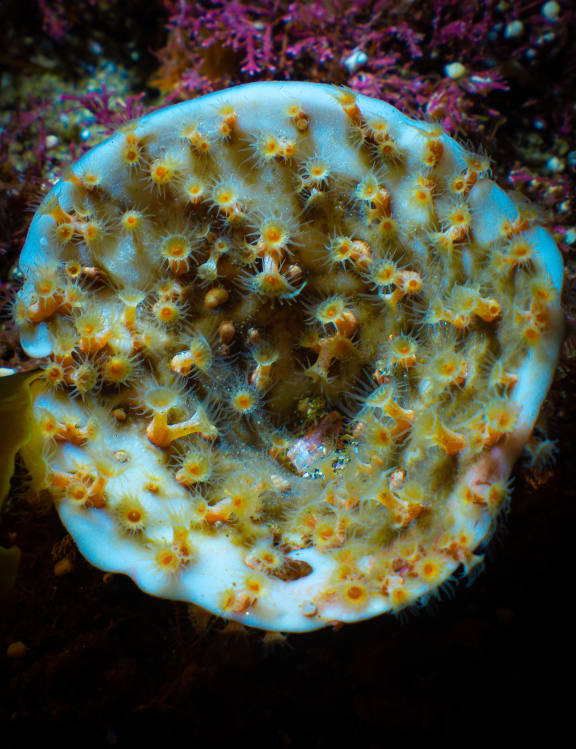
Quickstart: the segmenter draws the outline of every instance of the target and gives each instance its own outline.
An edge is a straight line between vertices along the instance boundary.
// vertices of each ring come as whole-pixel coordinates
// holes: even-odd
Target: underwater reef
[[[522,715],[525,727],[561,717],[561,695],[554,686],[568,636],[562,613],[568,595],[573,526],[572,449],[576,344],[575,262],[576,107],[570,93],[576,85],[576,13],[571,2],[522,3],[437,0],[433,2],[162,2],[128,2],[7,1],[0,10],[5,36],[0,59],[0,303],[2,307],[2,367],[32,373],[50,363],[43,356],[31,361],[21,349],[14,319],[24,277],[17,263],[34,211],[73,162],[114,132],[151,111],[238,84],[260,81],[307,81],[333,84],[385,101],[490,160],[491,177],[531,211],[557,242],[565,264],[563,301],[566,329],[556,376],[533,437],[514,472],[511,506],[487,549],[483,574],[441,586],[439,597],[420,610],[298,637],[252,632],[184,604],[144,596],[127,577],[102,572],[86,563],[59,521],[49,496],[35,492],[19,456],[0,520],[0,547],[20,549],[11,561],[11,586],[0,600],[0,739],[9,747],[50,731],[65,745],[91,736],[99,746],[183,734],[213,747],[232,739],[290,746],[321,746],[353,740],[375,748],[401,736],[409,724],[412,737],[453,739],[469,729],[475,707],[489,699],[491,707],[482,732],[498,720],[512,730]],[[327,379],[331,361],[321,367],[327,312],[318,299],[303,311],[321,333],[310,340],[305,361]],[[369,275],[360,256],[331,237],[332,266],[357,266],[359,275],[378,291],[378,280]],[[315,153],[299,168],[305,200],[329,179],[313,174]],[[177,245],[165,237],[164,267],[179,277],[182,260],[172,255]],[[255,140],[244,156],[253,164],[266,163],[265,143]],[[205,327],[198,344],[224,345],[226,332]],[[174,454],[172,469],[186,488],[187,453]],[[257,400],[269,385],[254,373],[245,394]],[[250,367],[262,367],[269,350],[255,339]],[[263,216],[251,226],[255,246],[269,228]],[[325,413],[310,401],[307,426],[313,429]],[[183,348],[172,352],[173,373],[191,357]],[[299,276],[294,268],[282,294],[298,294]],[[258,282],[253,267],[238,283],[253,292]],[[404,257],[394,257],[396,274],[414,271]],[[212,461],[209,450],[201,446],[195,470]],[[206,293],[210,292],[210,258],[217,273],[216,253],[206,258]],[[413,364],[409,356],[390,365],[408,373]],[[543,681],[552,684],[548,698],[536,696]],[[262,559],[254,561],[254,580],[262,581]],[[441,341],[426,341],[427,361]],[[141,375],[140,362],[130,361],[132,379]],[[327,285],[321,294],[332,301],[339,295]],[[241,384],[226,396],[232,409]],[[171,298],[173,314],[180,315],[178,299]],[[236,430],[254,431],[253,419]],[[303,728],[311,722],[317,728],[311,737]],[[150,402],[152,383],[141,392]],[[297,249],[299,232],[289,225]],[[208,211],[227,209],[222,201]],[[265,734],[255,736],[256,720]],[[349,385],[357,371],[350,364]],[[214,728],[225,715],[227,726]]]

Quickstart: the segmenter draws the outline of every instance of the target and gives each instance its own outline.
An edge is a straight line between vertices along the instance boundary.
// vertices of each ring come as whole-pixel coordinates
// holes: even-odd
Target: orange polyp
[[[403,291],[406,294],[411,295],[419,293],[422,287],[423,282],[421,276],[417,272],[411,271],[399,271],[394,279],[399,289]]]
[[[55,202],[50,204],[50,207],[46,214],[54,218],[58,225],[65,225],[73,223],[73,217],[63,209],[58,201]]]
[[[391,199],[390,194],[384,187],[380,186],[372,199],[372,206],[368,208],[367,215],[368,221],[370,222],[378,220],[379,221],[385,220],[391,216]]]
[[[175,475],[176,480],[185,486],[191,486],[208,481],[212,475],[213,471],[213,467],[211,458],[207,451],[192,448],[183,457],[180,468]]]
[[[99,185],[101,181],[101,177],[99,174],[92,172],[86,172],[79,177],[80,181],[83,187],[89,190],[91,190]]]
[[[384,134],[376,138],[376,149],[378,154],[386,161],[393,163],[397,163],[401,161],[403,157],[403,154],[397,144],[389,134]]]
[[[419,568],[420,576],[428,582],[434,582],[440,579],[442,575],[444,565],[438,560],[427,559],[420,564]]]
[[[133,232],[137,230],[141,225],[143,216],[139,211],[131,210],[124,213],[121,218],[121,223],[124,229],[129,232]]]
[[[450,429],[442,424],[440,420],[437,420],[430,438],[432,443],[442,448],[447,455],[455,455],[463,451],[467,446],[467,441],[465,435]]]
[[[168,424],[168,411],[161,412],[156,410],[153,415],[152,420],[148,426],[146,432],[148,438],[151,443],[158,447],[165,448],[172,444],[175,440],[183,438],[190,435],[198,434],[206,440],[212,440],[217,438],[218,434],[217,430],[199,410],[187,420],[173,424]]]
[[[170,169],[164,164],[160,163],[155,165],[151,170],[151,175],[153,180],[159,184],[165,184],[171,180],[173,175]]]
[[[81,481],[71,481],[68,485],[66,495],[68,497],[77,505],[83,505],[87,503],[89,499],[89,490],[87,485]]]
[[[252,388],[248,386],[241,386],[232,392],[230,399],[230,405],[236,413],[242,416],[246,416],[252,413],[259,404],[259,398],[257,392]]]
[[[336,237],[327,248],[330,255],[333,261],[339,263],[343,263],[353,257],[354,240],[348,237]]]
[[[175,165],[170,161],[162,157],[154,160],[149,167],[149,174],[152,186],[161,190],[174,181],[176,176],[176,172]]]
[[[400,274],[395,263],[390,260],[382,260],[370,269],[369,277],[376,286],[387,286],[396,283],[397,279],[401,278]]]
[[[517,408],[512,401],[500,398],[493,401],[486,406],[485,411],[486,424],[485,429],[486,433],[485,444],[492,446],[503,436],[512,432],[517,422]]]
[[[355,608],[365,607],[369,600],[369,592],[365,585],[360,581],[351,581],[343,584],[341,595],[344,602]]]
[[[81,229],[82,235],[87,244],[91,245],[100,240],[103,235],[103,227],[101,223],[95,220],[91,220],[81,225]]]
[[[131,146],[127,146],[123,152],[123,161],[130,166],[137,164],[140,160],[141,155],[140,151],[137,147]]]
[[[107,364],[106,371],[109,378],[113,378],[115,380],[122,380],[126,373],[126,368],[124,364],[120,362],[112,360]]]
[[[308,130],[309,124],[309,117],[299,104],[293,104],[288,109],[288,115],[293,124],[299,132],[304,132]]]
[[[147,426],[147,437],[151,443],[158,447],[164,448],[169,446],[174,440],[173,432],[168,424],[168,413],[156,412],[153,415],[151,423]]]
[[[405,369],[407,369],[415,365],[417,360],[416,353],[416,345],[414,341],[404,336],[397,336],[391,343],[391,355],[394,363],[398,364]]]
[[[111,335],[111,330],[97,332],[92,326],[85,326],[80,332],[79,350],[86,354],[93,354],[99,352],[106,346]]]
[[[170,362],[170,367],[172,371],[182,376],[186,376],[190,374],[195,367],[202,370],[206,367],[202,366],[199,366],[198,358],[192,351],[188,350],[175,355]]]
[[[339,335],[345,337],[351,337],[357,327],[358,323],[356,316],[351,310],[344,310],[341,315],[333,320]]]
[[[529,216],[520,214],[514,221],[504,221],[502,227],[502,234],[508,239],[512,239],[516,237],[529,229],[533,223]]]
[[[46,367],[44,371],[44,375],[45,379],[49,382],[51,386],[56,387],[63,382],[65,378],[65,374],[64,367],[56,362]]]
[[[238,117],[237,113],[232,106],[226,105],[221,108],[219,113],[221,119],[218,128],[220,135],[226,140],[230,139],[234,134],[237,126]]]
[[[279,151],[278,153],[279,157],[285,161],[292,159],[296,153],[296,145],[294,141],[285,138],[281,138],[280,142]]]
[[[500,317],[501,313],[501,305],[497,300],[490,298],[479,297],[477,299],[474,311],[480,318],[487,322],[492,322]]]
[[[382,409],[395,423],[395,427],[391,433],[394,439],[399,436],[407,433],[415,419],[415,412],[411,409],[405,409],[393,400],[390,397],[386,402],[381,405]]]
[[[530,242],[520,239],[514,239],[508,247],[504,256],[504,262],[514,268],[529,262],[533,256],[533,248]]]
[[[188,272],[190,268],[189,257],[191,253],[191,248],[189,243],[184,238],[174,237],[166,240],[162,247],[162,255],[168,262],[170,270],[176,276],[182,275]]]
[[[112,356],[104,362],[102,369],[103,373],[103,378],[106,382],[117,385],[126,384],[132,381],[137,371],[135,360],[129,356],[120,354]]]
[[[59,441],[64,442],[68,442],[75,445],[81,445],[85,444],[88,438],[87,429],[80,427],[74,423],[67,423],[63,422],[58,424],[58,429],[53,437]]]
[[[215,309],[228,301],[229,295],[228,290],[220,286],[218,286],[211,289],[205,294],[203,303],[205,308],[210,309]]]
[[[163,548],[155,556],[155,561],[157,566],[160,571],[169,574],[173,574],[177,572],[181,566],[181,562],[175,550],[171,548]]]
[[[64,244],[68,243],[73,237],[76,230],[74,224],[70,223],[62,223],[57,227],[55,231],[55,235],[58,241]]]
[[[367,242],[360,240],[356,240],[352,243],[350,256],[356,266],[362,269],[369,267],[373,259],[370,247]]]
[[[424,158],[423,160],[426,167],[434,167],[438,165],[444,153],[444,148],[442,142],[437,138],[427,140]]]
[[[468,194],[477,181],[479,176],[477,171],[471,170],[467,170],[465,174],[464,194]]]
[[[428,207],[432,205],[432,195],[430,190],[426,188],[422,187],[417,187],[412,194],[412,199],[414,203],[423,206]]]
[[[541,330],[547,329],[550,323],[550,312],[547,306],[542,304],[539,300],[533,299],[530,305],[530,310],[529,314],[533,324]]]
[[[391,605],[395,608],[399,608],[403,606],[407,603],[408,599],[408,594],[405,589],[400,587],[395,587],[390,593],[390,599]]]
[[[142,145],[134,133],[128,133],[125,137],[125,143],[122,152],[122,159],[127,166],[132,168],[141,162],[142,154]]]
[[[360,125],[364,123],[364,117],[356,102],[356,97],[352,91],[345,91],[338,95],[338,99],[343,110],[352,123],[356,125]]]
[[[466,186],[466,180],[464,176],[459,176],[452,179],[450,183],[450,189],[454,192],[458,194],[464,193]]]
[[[176,324],[181,319],[182,313],[182,308],[177,302],[161,299],[153,307],[153,313],[157,321],[168,326]]]
[[[207,137],[198,132],[190,139],[190,143],[194,151],[198,154],[203,155],[208,154],[211,150],[211,144]]]
[[[61,290],[57,290],[50,297],[42,297],[28,308],[27,317],[30,322],[35,323],[39,323],[50,318],[58,311],[64,300]]]

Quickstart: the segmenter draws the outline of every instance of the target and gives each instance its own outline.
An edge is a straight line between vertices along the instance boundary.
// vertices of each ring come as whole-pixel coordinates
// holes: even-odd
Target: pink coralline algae
[[[239,82],[246,76],[272,79],[305,77],[309,79],[344,82],[363,94],[385,98],[410,113],[426,113],[450,129],[466,126],[468,130],[478,130],[487,117],[496,117],[499,113],[486,99],[509,88],[497,50],[502,49],[507,19],[498,3],[491,1],[485,2],[441,0],[431,3],[391,2],[387,0],[358,0],[353,3],[319,0],[311,4],[280,2],[227,2],[207,3],[165,2],[169,14],[167,43],[159,52],[162,67],[153,79],[170,101],[199,91],[205,93],[222,85]],[[544,18],[531,18],[533,31],[511,54],[511,62],[533,43],[543,46],[539,36]],[[469,73],[456,82],[439,73],[444,65],[455,59],[464,64]],[[466,118],[475,113],[481,100],[483,113],[478,120]]]

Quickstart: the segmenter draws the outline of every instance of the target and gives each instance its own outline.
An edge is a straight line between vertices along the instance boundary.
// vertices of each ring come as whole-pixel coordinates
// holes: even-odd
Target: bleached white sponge
[[[411,120],[388,104],[327,85],[300,83],[257,83],[211,94],[143,117],[82,157],[44,199],[34,218],[19,262],[25,280],[13,307],[23,346],[31,356],[47,357],[43,382],[35,397],[35,435],[24,455],[38,490],[50,490],[62,519],[84,555],[99,568],[130,575],[143,590],[158,596],[193,602],[220,616],[270,630],[306,631],[337,621],[350,622],[423,601],[459,570],[467,573],[482,558],[476,549],[489,537],[508,494],[507,483],[514,461],[529,437],[552,378],[561,339],[562,260],[556,246],[527,206],[517,204],[487,177],[488,159],[467,151],[433,124]]]

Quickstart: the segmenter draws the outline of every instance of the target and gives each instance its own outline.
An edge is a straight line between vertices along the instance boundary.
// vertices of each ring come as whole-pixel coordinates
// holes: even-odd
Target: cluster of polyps
[[[193,602],[216,614],[262,628],[287,631],[311,630],[331,622],[363,619],[424,600],[457,571],[472,569],[506,499],[510,468],[530,434],[553,373],[559,347],[562,264],[554,242],[525,206],[516,204],[486,177],[487,160],[465,150],[434,125],[413,121],[389,105],[326,85],[266,82],[232,89],[147,115],[84,156],[49,193],[34,218],[20,261],[25,280],[13,306],[24,349],[32,356],[46,357],[45,375],[35,397],[36,432],[25,454],[37,488],[51,491],[63,521],[88,559],[103,569],[126,573],[151,594]]]

